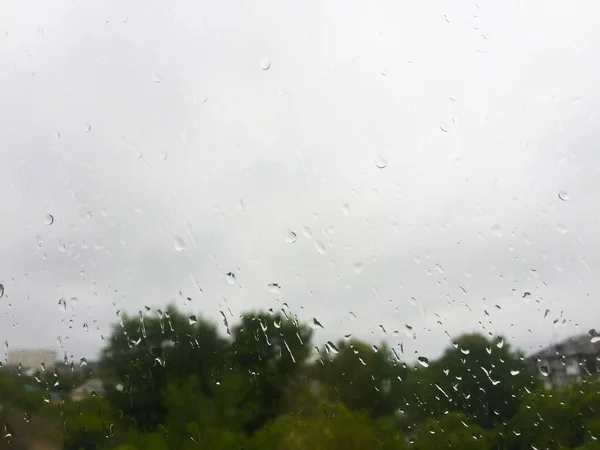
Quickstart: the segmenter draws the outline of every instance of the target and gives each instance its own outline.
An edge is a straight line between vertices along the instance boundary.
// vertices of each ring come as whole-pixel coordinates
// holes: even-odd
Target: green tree
[[[244,424],[244,430],[250,434],[286,410],[288,401],[293,395],[294,387],[298,382],[308,356],[312,331],[308,326],[299,323],[296,318],[277,314],[273,315],[260,312],[244,315],[240,324],[233,329],[233,350],[232,367],[248,377],[249,387],[238,403],[238,407],[255,407],[250,418]]]
[[[418,422],[430,416],[441,417],[448,412],[462,412],[472,417],[475,422],[485,428],[492,428],[495,423],[505,421],[516,414],[522,397],[536,386],[535,378],[528,370],[520,353],[512,351],[509,345],[501,338],[490,340],[479,334],[469,334],[459,337],[451,348],[447,349],[441,358],[429,363],[428,367],[416,367],[408,376],[406,401],[410,420]]]
[[[426,420],[419,428],[413,448],[417,450],[441,449],[472,450],[486,450],[491,448],[491,434],[480,426],[472,422],[465,414],[459,413],[450,413],[440,418],[431,418]]]
[[[197,378],[199,387],[207,397],[211,397],[215,386],[215,381],[225,369],[225,362],[228,357],[230,348],[228,342],[219,337],[213,324],[194,316],[188,317],[180,313],[173,307],[169,307],[164,313],[159,310],[157,315],[150,316],[140,312],[138,317],[121,316],[119,324],[114,326],[108,345],[103,351],[100,366],[107,385],[107,396],[113,404],[132,420],[135,425],[143,430],[155,430],[160,423],[164,423],[167,411],[164,401],[164,394],[169,380],[174,381],[192,376]]]
[[[310,393],[304,393],[300,402],[300,407],[291,412],[278,417],[256,433],[253,437],[251,443],[251,449],[261,450],[266,448],[278,450],[366,450],[370,449],[393,450],[400,450],[405,448],[404,438],[393,423],[385,419],[373,420],[367,413],[350,409],[340,402],[328,400],[323,392],[317,397]]]
[[[403,381],[408,371],[406,366],[393,357],[392,353],[387,345],[383,344],[378,348],[359,341],[354,340],[349,342],[342,341],[335,345],[328,343],[326,350],[322,352],[320,362],[315,363],[314,372],[317,379],[334,393],[335,397],[349,407],[355,409],[363,410],[375,417],[394,414],[402,404]]]

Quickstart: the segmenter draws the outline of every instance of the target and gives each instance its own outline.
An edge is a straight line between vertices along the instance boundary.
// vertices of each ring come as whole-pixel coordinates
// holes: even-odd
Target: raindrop
[[[539,369],[541,374],[545,377],[547,377],[549,375],[549,371],[547,366],[543,365],[542,367],[541,365]]]
[[[227,275],[227,282],[232,285],[236,283],[235,282],[236,278],[234,273],[232,272],[228,272]]]
[[[83,367],[87,365],[88,363],[87,359],[85,358],[81,358],[80,361],[80,367]]]
[[[364,269],[364,265],[361,263],[355,263],[353,267],[353,269],[356,275],[358,275],[362,273]]]
[[[343,215],[348,215],[350,211],[350,205],[346,203],[342,205],[342,212],[345,214]]]
[[[315,318],[313,318],[313,328],[319,327],[323,329],[324,329],[323,325]]]
[[[1,299],[4,295],[4,285],[2,284],[0,284],[0,297]]]
[[[326,249],[323,243],[319,241],[316,241],[315,244],[315,248],[319,253],[324,254],[326,253]]]
[[[558,192],[558,198],[563,201],[568,201],[570,198],[568,192],[562,190]]]
[[[47,214],[45,220],[45,224],[48,226],[53,224],[54,220],[54,218],[52,214]]]
[[[308,239],[312,239],[312,230],[307,226],[306,225],[303,229],[303,233],[306,238]]]
[[[494,235],[500,238],[501,236],[502,238],[502,229],[500,225],[496,224],[491,227],[491,230]]]
[[[69,299],[69,303],[70,307],[74,309],[77,306],[78,302],[78,298],[76,297],[72,297]]]
[[[336,347],[332,341],[327,341],[327,345],[335,354],[339,353],[339,349]]]
[[[179,236],[175,236],[174,239],[174,246],[175,250],[179,252],[183,251],[186,247],[185,241]]]
[[[356,314],[354,312],[350,311],[349,310],[349,314],[352,320],[356,320]]]
[[[496,343],[497,348],[502,348],[504,344],[504,341],[502,337],[498,337]]]
[[[190,315],[188,321],[190,325],[196,324],[197,322],[197,317],[194,315]]]
[[[267,286],[269,287],[269,291],[273,293],[279,293],[281,289],[280,285],[277,283],[271,283]]]
[[[510,373],[512,376],[515,376],[519,374],[521,372],[518,370],[511,370]]]
[[[90,132],[92,127],[91,126],[88,122],[86,125],[86,132],[88,133]]]
[[[260,62],[260,66],[261,70],[265,71],[270,69],[269,68],[271,67],[271,63],[269,59],[265,58],[262,58]]]
[[[288,230],[287,239],[286,237],[286,242],[290,244],[295,243],[297,240],[297,235],[294,231],[290,230]]]
[[[461,353],[466,355],[470,354],[470,350],[468,349],[461,349],[463,348],[460,349]]]
[[[522,296],[522,298],[525,298],[530,296],[532,294],[529,292],[524,292]]]
[[[417,358],[420,365],[426,368],[429,367],[429,362],[428,358],[427,358],[423,356],[420,356]]]
[[[384,169],[387,167],[388,163],[387,163],[386,159],[382,158],[384,157],[380,155],[376,158],[375,163],[376,167],[380,169]]]
[[[566,225],[560,223],[556,225],[556,228],[559,233],[564,235],[565,234],[568,232]]]
[[[66,301],[64,298],[60,298],[62,299],[59,299],[58,304],[59,310],[62,312],[66,312]]]
[[[165,151],[163,152],[162,152],[160,156],[161,160],[165,161],[166,160],[168,159],[168,153],[169,152]]]

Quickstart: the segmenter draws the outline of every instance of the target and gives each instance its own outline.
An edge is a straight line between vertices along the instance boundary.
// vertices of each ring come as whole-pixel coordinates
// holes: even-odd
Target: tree
[[[461,413],[451,413],[441,418],[431,418],[426,420],[419,428],[413,448],[417,450],[441,449],[458,450],[486,450],[491,448],[491,442],[487,435],[485,430],[476,424],[472,423],[468,417]]]
[[[305,392],[300,403],[300,407],[289,413],[280,416],[260,430],[254,435],[251,441],[251,449],[302,450],[362,450],[367,449],[400,450],[405,448],[404,439],[392,422],[384,420],[373,420],[367,413],[350,409],[340,402],[328,400],[327,395],[323,391],[317,398],[309,392]]]
[[[217,334],[216,328],[211,323],[193,316],[187,317],[180,313],[173,307],[169,307],[164,313],[158,309],[158,315],[150,316],[141,312],[137,318],[124,315],[120,318],[120,323],[114,326],[108,347],[103,350],[100,367],[107,382],[107,396],[112,403],[134,422],[136,426],[143,430],[155,430],[160,423],[164,422],[167,413],[163,394],[170,380],[175,381],[192,375],[197,378],[199,387],[207,397],[211,397],[215,386],[215,381],[225,369],[225,362],[229,354],[229,344]]]
[[[364,410],[374,417],[393,414],[401,407],[402,397],[403,381],[408,371],[406,366],[393,357],[387,345],[383,344],[377,349],[363,342],[354,340],[350,342],[339,341],[337,346],[329,343],[321,354],[321,363],[317,362],[314,370],[316,378],[333,392],[336,398],[350,408]]]
[[[408,375],[407,398],[409,417],[414,421],[421,421],[429,416],[440,417],[451,411],[467,413],[476,423],[485,428],[492,428],[495,423],[508,419],[516,414],[522,396],[536,386],[535,379],[526,367],[521,354],[511,351],[509,345],[501,338],[490,340],[479,334],[468,334],[459,337],[451,348],[447,349],[439,360],[431,362],[428,367],[417,367]]]
[[[258,312],[244,315],[240,324],[233,329],[233,348],[232,367],[247,376],[250,382],[249,388],[239,402],[237,407],[243,407],[249,404],[256,406],[251,416],[244,424],[244,430],[251,434],[267,422],[286,410],[286,396],[291,394],[308,357],[312,332],[310,328],[301,324],[294,317]]]
[[[583,383],[574,383],[561,388],[552,390],[538,389],[524,398],[517,414],[507,425],[505,435],[506,448],[515,449],[528,449],[533,447],[549,449],[572,448],[583,445],[587,442],[590,447],[598,437],[600,430],[600,397],[598,393],[600,389],[600,381],[591,379]]]

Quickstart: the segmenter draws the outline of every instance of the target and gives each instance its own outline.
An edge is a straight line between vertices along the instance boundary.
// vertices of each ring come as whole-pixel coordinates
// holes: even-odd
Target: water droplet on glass
[[[387,167],[388,163],[387,163],[386,159],[382,158],[384,157],[380,155],[376,158],[375,163],[376,167],[380,169],[384,169]]]
[[[545,377],[547,377],[549,375],[549,371],[547,366],[543,365],[539,368],[541,374]]]
[[[1,299],[4,295],[4,290],[5,292],[4,285],[2,284],[0,284],[0,297]]]
[[[515,376],[519,374],[521,372],[518,370],[511,370],[510,373],[512,376]]]
[[[342,212],[345,214],[343,215],[348,215],[350,211],[350,205],[346,203],[342,205]]]
[[[353,267],[354,272],[358,275],[361,274],[364,269],[364,265],[361,263],[355,263]]]
[[[326,253],[326,248],[322,242],[318,241],[316,242],[315,243],[315,248],[319,253],[324,254]]]
[[[427,358],[423,356],[419,356],[417,359],[419,363],[421,366],[426,368],[429,367],[429,362],[428,358]]]
[[[566,191],[562,190],[558,192],[558,198],[563,201],[568,201],[569,199],[569,195]]]
[[[66,312],[66,301],[64,298],[60,298],[62,299],[59,299],[58,304],[59,310],[62,312]]]
[[[228,272],[227,275],[227,282],[232,285],[235,284],[235,280],[236,278],[234,273],[232,272]]]
[[[500,238],[501,236],[502,238],[502,229],[500,225],[496,224],[491,227],[491,230],[494,235]]]
[[[165,151],[161,153],[160,158],[160,159],[164,161],[168,159],[168,152]]]
[[[269,69],[271,65],[271,64],[270,60],[266,58],[262,58],[260,62],[260,66],[261,70],[265,71]]]
[[[45,224],[48,226],[53,224],[54,220],[54,219],[53,215],[49,214],[47,214],[45,220]]]
[[[306,238],[308,239],[312,239],[312,230],[307,226],[306,225],[303,229],[303,233]]]
[[[86,132],[90,133],[88,132],[90,132],[92,127],[91,126],[88,122],[86,125]]]
[[[315,328],[320,327],[320,328],[324,329],[323,325],[315,318],[313,318],[312,324],[314,329]]]
[[[270,292],[275,293],[279,293],[281,289],[280,285],[277,283],[270,283],[269,285],[268,283],[269,290]]]
[[[190,315],[188,321],[190,325],[196,324],[197,322],[197,317],[194,315]]]
[[[504,344],[504,342],[503,338],[499,337],[498,336],[496,343],[497,348],[502,348]]]
[[[71,297],[69,300],[69,304],[71,308],[75,308],[77,306],[78,302],[78,298],[76,297]]]
[[[291,244],[296,242],[297,240],[297,234],[293,231],[292,230],[288,230],[287,239],[286,237],[286,242]]]
[[[177,236],[174,239],[174,246],[175,250],[179,252],[183,251],[186,247],[185,241],[181,237]]]
[[[80,367],[83,367],[87,365],[88,363],[87,359],[85,358],[81,358],[80,361]]]
[[[563,224],[560,223],[556,225],[556,228],[559,233],[565,235],[568,231],[567,227]]]

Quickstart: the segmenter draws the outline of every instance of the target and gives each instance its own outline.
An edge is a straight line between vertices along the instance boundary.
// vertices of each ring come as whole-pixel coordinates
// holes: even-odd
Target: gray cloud
[[[510,4],[422,5],[290,2],[218,5],[184,0],[167,5],[160,2],[44,3],[12,2],[0,19],[2,35],[0,78],[0,202],[2,206],[0,272],[7,293],[0,306],[0,338],[12,347],[62,346],[76,358],[96,355],[119,309],[135,312],[145,306],[162,307],[168,302],[219,321],[219,309],[236,315],[253,308],[280,308],[284,302],[305,321],[316,317],[326,328],[317,331],[318,342],[347,334],[403,346],[408,360],[418,353],[437,355],[455,334],[472,330],[503,334],[528,352],[555,339],[595,327],[599,237],[595,231],[600,154],[596,151],[598,42],[594,18],[579,6],[535,1]],[[78,298],[61,312],[57,300]],[[274,281],[283,287],[276,295],[266,287]],[[295,243],[286,242],[290,229],[298,236]],[[236,284],[226,281],[229,271],[236,272]],[[47,213],[55,216],[52,226],[45,223]],[[557,197],[560,191],[568,192],[568,202]]]

